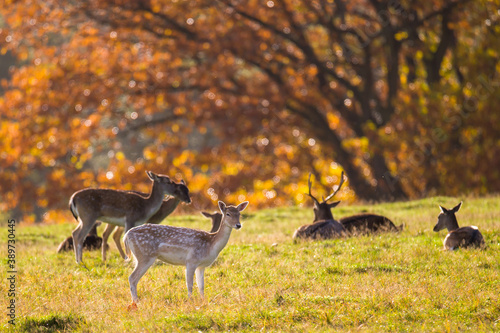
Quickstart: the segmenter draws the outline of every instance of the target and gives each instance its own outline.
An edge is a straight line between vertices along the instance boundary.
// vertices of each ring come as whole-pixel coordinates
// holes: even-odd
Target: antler
[[[342,170],[341,175],[341,179],[337,189],[325,199],[322,201],[325,202],[327,201],[336,195],[340,190],[344,182],[344,173]]]
[[[311,179],[311,173],[309,173],[308,184],[309,191],[308,195],[318,204],[319,204],[318,200],[311,194],[311,188],[312,184]]]

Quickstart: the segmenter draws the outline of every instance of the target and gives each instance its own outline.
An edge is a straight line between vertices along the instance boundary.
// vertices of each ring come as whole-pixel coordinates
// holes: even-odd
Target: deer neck
[[[459,227],[458,222],[456,217],[453,213],[453,215],[449,216],[449,221],[448,219],[447,227],[448,231],[453,231],[460,228]]]
[[[156,212],[158,210],[162,203],[164,198],[164,194],[159,184],[153,183],[151,191],[148,197],[146,198],[145,199],[152,210]]]
[[[331,212],[327,212],[329,213],[321,213],[315,214],[314,220],[313,222],[323,221],[328,220],[335,220]]]
[[[166,200],[164,204],[165,206],[164,214],[165,212],[166,216],[170,215],[177,207],[180,204],[181,200],[175,197],[172,197],[167,200]]]
[[[219,229],[214,235],[212,246],[212,250],[216,251],[218,253],[225,247],[228,242],[229,239],[232,231],[232,228],[228,226],[223,222],[225,221],[221,221],[221,224]]]

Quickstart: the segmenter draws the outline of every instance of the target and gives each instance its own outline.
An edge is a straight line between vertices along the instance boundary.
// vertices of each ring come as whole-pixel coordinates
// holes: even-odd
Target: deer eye
[[[227,216],[231,216],[231,214],[230,213],[226,213]]]

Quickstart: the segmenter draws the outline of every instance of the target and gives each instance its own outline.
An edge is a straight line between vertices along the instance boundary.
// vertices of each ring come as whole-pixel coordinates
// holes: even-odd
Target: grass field
[[[193,299],[188,300],[183,267],[156,263],[139,282],[138,293],[141,300],[138,311],[129,312],[125,309],[130,302],[128,276],[132,270],[131,264],[123,262],[112,243],[107,264],[102,263],[99,252],[84,252],[84,260],[90,271],[76,265],[73,253],[55,254],[56,246],[71,233],[76,223],[16,227],[17,300],[15,329],[7,323],[8,316],[2,315],[1,329],[5,331],[34,332],[72,331],[85,332],[254,331],[352,331],[383,332],[387,331],[444,332],[470,331],[479,332],[500,331],[500,196],[483,198],[467,198],[457,215],[460,226],[477,225],[484,236],[487,246],[485,250],[470,249],[447,252],[442,250],[442,242],[447,232],[434,233],[432,229],[437,220],[439,203],[450,209],[461,200],[456,198],[440,197],[416,201],[365,206],[339,206],[333,213],[338,218],[364,211],[386,215],[397,225],[405,223],[405,230],[398,234],[383,234],[335,240],[294,242],[291,237],[297,226],[312,222],[312,209],[284,208],[255,211],[250,204],[243,217],[243,229],[233,232],[228,244],[214,265],[205,270],[205,300],[200,299],[196,288]],[[170,217],[166,222],[171,225],[210,229],[210,221],[199,215]],[[0,234],[3,271],[7,272],[7,227],[3,226]],[[0,287],[2,309],[6,314],[8,287],[5,277]]]

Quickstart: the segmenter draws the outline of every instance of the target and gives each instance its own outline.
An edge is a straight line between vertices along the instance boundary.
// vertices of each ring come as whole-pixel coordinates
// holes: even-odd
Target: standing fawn
[[[138,301],[137,290],[137,285],[140,279],[157,259],[173,265],[181,265],[186,267],[186,280],[189,298],[192,294],[193,284],[195,272],[199,292],[204,298],[204,270],[214,262],[229,240],[232,229],[241,229],[240,214],[248,205],[248,201],[241,203],[236,207],[232,206],[227,206],[220,200],[218,204],[222,215],[221,225],[218,231],[213,233],[194,229],[160,225],[148,224],[133,228],[126,233],[124,239],[125,248],[128,255],[131,251],[135,260],[135,268],[129,277],[129,281],[132,300],[129,309],[137,308],[136,302]]]
[[[309,191],[308,195],[314,200],[314,223],[308,225],[304,225],[298,228],[294,233],[293,238],[312,239],[329,239],[343,236],[347,232],[344,226],[333,218],[331,211],[332,208],[338,205],[341,201],[337,201],[329,204],[327,201],[334,197],[344,183],[344,174],[342,171],[340,184],[336,190],[320,202],[311,194],[311,188],[312,184],[311,179],[311,174],[309,174],[308,185]]]
[[[177,191],[169,198],[163,201],[159,210],[145,223],[154,224],[159,224],[169,215],[176,209],[180,202],[188,203],[192,202],[189,196],[189,191],[186,185],[185,191]],[[126,256],[122,248],[120,240],[122,235],[124,231],[124,227],[118,227],[112,224],[107,224],[103,234],[102,240],[104,244],[102,248],[102,260],[106,262],[107,241],[112,232],[116,227],[116,231],[113,234],[113,239],[122,258],[126,260]],[[144,197],[149,195],[146,193],[134,191],[130,191],[130,192],[138,194]],[[180,182],[185,185],[183,181]]]
[[[437,232],[445,228],[448,229],[449,232],[445,238],[443,244],[445,250],[454,250],[460,247],[466,248],[470,246],[477,247],[484,247],[485,243],[482,235],[476,226],[459,227],[455,213],[461,208],[462,202],[461,202],[456,206],[449,210],[439,205],[441,212],[438,217],[438,221],[433,230]]]
[[[74,242],[75,255],[77,263],[82,263],[82,248],[85,237],[92,228],[97,220],[119,226],[125,227],[125,232],[134,227],[146,223],[160,209],[165,195],[172,195],[183,192],[189,203],[190,201],[187,188],[183,182],[178,184],[170,180],[169,176],[157,175],[152,172],[148,171],[147,175],[153,182],[150,194],[146,198],[140,195],[129,191],[123,191],[107,189],[85,189],[75,192],[72,196],[69,202],[69,207],[75,218],[79,223],[77,227],[72,234]]]

